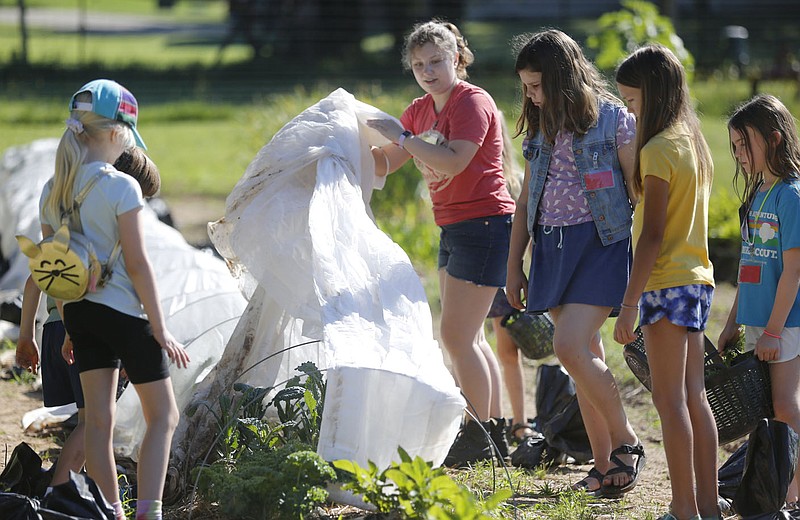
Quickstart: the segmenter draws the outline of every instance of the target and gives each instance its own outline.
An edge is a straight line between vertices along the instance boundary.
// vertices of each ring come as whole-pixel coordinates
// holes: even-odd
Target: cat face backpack
[[[111,275],[111,268],[121,252],[121,244],[117,241],[107,264],[103,265],[98,259],[93,245],[82,233],[79,211],[81,204],[99,179],[100,173],[89,181],[75,198],[73,207],[63,212],[61,225],[54,235],[43,240],[37,244],[21,234],[16,237],[22,253],[29,257],[29,267],[33,281],[41,291],[57,300],[68,301],[78,300],[88,292],[94,292],[106,284]]]

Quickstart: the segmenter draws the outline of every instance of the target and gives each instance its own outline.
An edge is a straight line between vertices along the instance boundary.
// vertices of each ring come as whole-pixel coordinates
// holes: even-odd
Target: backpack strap
[[[89,180],[75,197],[71,208],[62,214],[62,224],[69,226],[70,223],[76,224],[77,231],[83,234],[79,211],[82,204],[89,193],[94,187],[99,180],[102,174],[98,173]],[[114,246],[107,262],[103,264],[100,278],[97,285],[101,287],[105,285],[112,273],[113,266],[118,259],[122,251],[120,242],[118,239]]]
[[[107,262],[103,265],[100,278],[98,285],[100,287],[104,286],[110,277],[113,270],[113,266],[118,259],[122,251],[120,241],[118,240],[115,245],[109,258]]]

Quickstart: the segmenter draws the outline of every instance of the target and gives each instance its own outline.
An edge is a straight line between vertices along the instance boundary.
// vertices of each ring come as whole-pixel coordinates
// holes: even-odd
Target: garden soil
[[[666,511],[671,498],[666,461],[661,441],[660,424],[649,393],[637,382],[624,385],[621,389],[623,401],[630,420],[645,447],[647,462],[636,489],[613,508],[598,505],[596,518],[620,518],[641,519],[658,517]],[[65,432],[59,429],[32,436],[23,432],[20,421],[25,412],[41,406],[41,392],[13,379],[0,380],[0,396],[4,410],[0,417],[0,472],[16,445],[24,441],[43,457],[46,468],[57,455]],[[206,222],[218,219],[224,213],[224,200],[199,198],[192,198],[169,202],[174,221],[190,243],[197,245],[207,245]],[[526,479],[526,483],[520,487],[520,518],[537,518],[526,511],[525,504],[546,499],[546,489],[559,490],[582,478],[591,466],[567,464],[552,470],[542,479]],[[708,336],[715,340],[721,323],[733,296],[733,289],[726,285],[717,289]],[[539,362],[524,361],[524,367],[529,394],[527,398],[529,417],[536,415],[533,407],[536,372]],[[364,514],[352,508],[335,507],[325,511],[328,518],[359,518]],[[211,508],[201,507],[192,513],[192,518],[198,520],[218,520],[222,518]],[[166,510],[166,519],[189,518],[188,507]],[[738,442],[720,448],[720,465],[738,446]],[[621,347],[615,344],[606,346],[611,355],[619,355]],[[504,407],[510,416],[510,407],[504,402]],[[553,358],[541,362],[555,363]],[[504,479],[503,473],[498,473],[498,479]]]

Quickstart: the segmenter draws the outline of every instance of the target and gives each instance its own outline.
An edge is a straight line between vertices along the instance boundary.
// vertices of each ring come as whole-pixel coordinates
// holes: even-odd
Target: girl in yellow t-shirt
[[[705,395],[703,330],[706,326],[713,294],[713,269],[708,255],[707,236],[708,206],[713,170],[710,153],[691,103],[683,67],[673,53],[663,46],[650,45],[633,52],[618,68],[616,78],[620,94],[637,120],[637,152],[632,189],[641,197],[634,214],[634,255],[632,271],[614,332],[614,339],[622,344],[635,340],[634,327],[638,312],[651,371],[653,400],[660,417],[672,491],[671,509],[661,520],[718,518],[717,489],[717,437],[715,421]]]

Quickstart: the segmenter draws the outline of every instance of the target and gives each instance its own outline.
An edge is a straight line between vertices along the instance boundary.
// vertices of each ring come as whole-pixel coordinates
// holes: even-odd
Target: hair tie
[[[74,133],[76,134],[80,134],[84,132],[84,127],[81,121],[74,118],[69,118],[65,120],[66,127]]]

